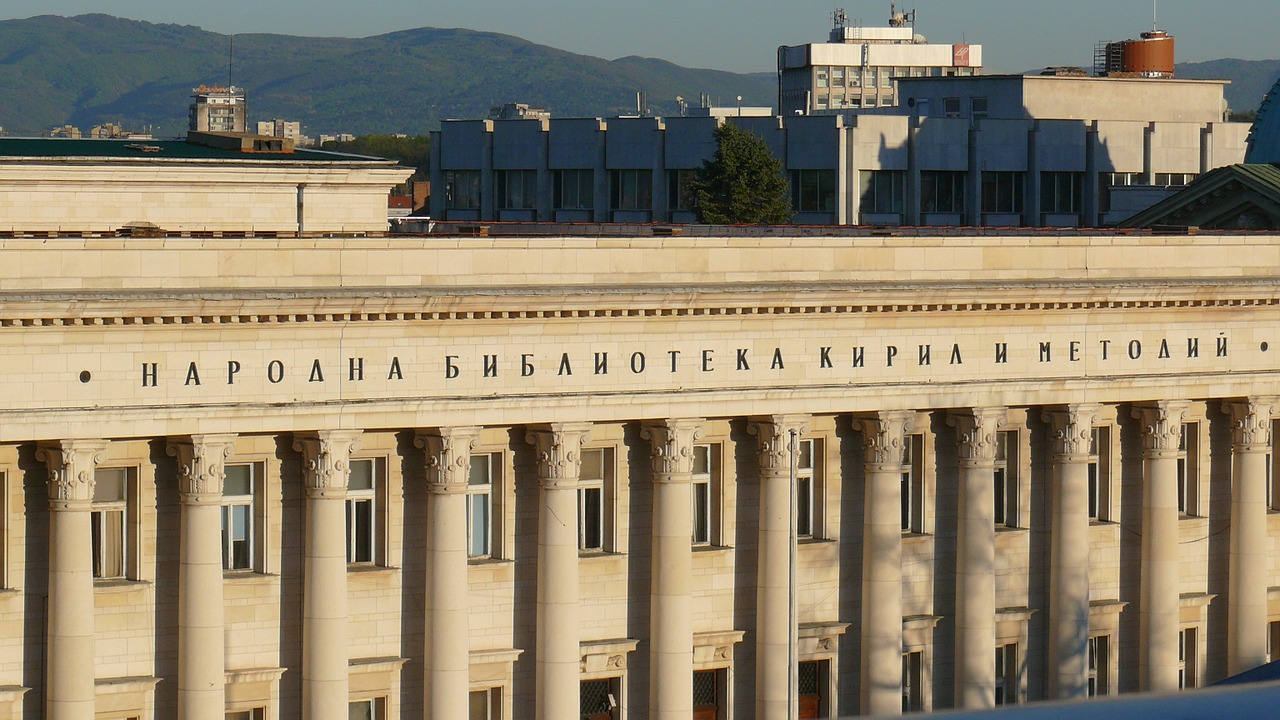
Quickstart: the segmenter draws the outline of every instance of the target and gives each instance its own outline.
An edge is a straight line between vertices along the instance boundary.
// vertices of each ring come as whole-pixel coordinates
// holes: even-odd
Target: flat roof
[[[129,139],[83,139],[3,137],[0,141],[0,158],[45,159],[69,160],[75,159],[212,160],[229,160],[297,163],[395,163],[381,158],[305,148],[295,149],[291,152],[251,152],[210,147],[180,139],[147,140]]]

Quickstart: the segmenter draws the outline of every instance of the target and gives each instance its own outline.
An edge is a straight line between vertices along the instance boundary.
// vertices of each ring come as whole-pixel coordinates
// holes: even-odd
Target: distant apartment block
[[[259,121],[256,125],[258,135],[291,139],[296,142],[302,137],[301,130],[301,123],[288,121],[281,119],[274,119],[269,121]]]
[[[81,130],[77,127],[68,124],[54,129],[50,130],[49,137],[60,138],[79,139],[83,136]]]
[[[228,132],[243,133],[247,131],[247,108],[244,90],[235,86],[225,87],[212,87],[202,85],[192,91],[193,101],[189,108],[189,130],[200,132]]]
[[[777,57],[779,84],[778,107],[782,115],[806,114],[862,108],[887,107],[897,104],[895,79],[909,77],[971,76],[981,74],[982,45],[930,43],[914,30],[915,12],[899,12],[891,6],[889,27],[864,27],[851,25],[842,9],[834,13],[835,23],[828,42],[779,47]]]

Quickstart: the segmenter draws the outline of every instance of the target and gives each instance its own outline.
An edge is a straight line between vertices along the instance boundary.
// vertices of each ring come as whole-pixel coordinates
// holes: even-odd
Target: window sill
[[[139,590],[150,587],[153,583],[146,581],[142,581],[123,578],[110,578],[106,579],[94,579],[94,586],[95,592],[116,593],[124,593]]]
[[[818,546],[836,544],[836,540],[830,538],[820,537],[803,537],[797,539],[797,546]]]
[[[904,542],[913,541],[922,541],[926,539],[930,539],[934,536],[930,533],[926,533],[914,531],[902,531],[902,539]]]
[[[727,554],[735,549],[731,546],[726,546],[710,544],[698,545],[692,546],[692,551],[694,555],[714,555]]]
[[[1090,527],[1104,527],[1117,526],[1119,523],[1115,521],[1094,518],[1090,518]]]
[[[278,575],[245,570],[224,570],[223,574],[224,582],[232,583],[242,585],[248,585],[274,583],[280,579]]]
[[[348,573],[354,575],[370,576],[387,575],[393,575],[398,573],[400,569],[396,567],[379,565],[370,563],[354,563],[347,566]]]
[[[625,557],[625,553],[612,552],[608,551],[583,551],[579,550],[579,560],[596,560],[601,561],[611,559],[616,559]]]
[[[1029,528],[1021,527],[1013,527],[1005,525],[998,525],[994,527],[997,534],[1010,534],[1025,533],[1029,531]]]

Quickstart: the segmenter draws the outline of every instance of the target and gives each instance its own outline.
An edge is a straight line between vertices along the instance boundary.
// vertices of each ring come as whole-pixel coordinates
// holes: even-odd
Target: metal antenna
[[[1153,32],[1158,31],[1158,0],[1153,0]]]
[[[233,65],[234,43],[234,34],[230,34],[230,38],[228,64],[228,92],[230,92],[232,85],[232,71]]]

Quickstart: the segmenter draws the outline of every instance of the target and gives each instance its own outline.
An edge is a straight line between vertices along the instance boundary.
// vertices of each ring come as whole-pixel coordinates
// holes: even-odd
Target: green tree
[[[793,216],[787,182],[783,174],[782,165],[761,137],[727,122],[714,131],[717,147],[712,159],[704,161],[702,168],[698,170],[692,187],[696,203],[696,210],[699,222],[714,224],[787,224]]]
[[[331,141],[324,143],[322,150],[326,150],[372,156],[395,160],[404,165],[415,168],[415,173],[410,179],[417,182],[429,180],[429,137],[424,135],[409,137],[403,137],[391,135],[362,135],[349,142]]]

